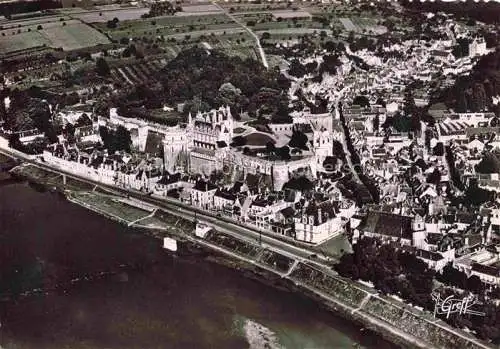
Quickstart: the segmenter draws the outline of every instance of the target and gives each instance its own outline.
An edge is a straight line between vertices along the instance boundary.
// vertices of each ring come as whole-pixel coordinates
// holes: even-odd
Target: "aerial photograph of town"
[[[392,349],[403,348],[470,349],[500,349],[500,1],[375,1],[321,0],[309,1],[225,0],[0,0],[0,349]]]

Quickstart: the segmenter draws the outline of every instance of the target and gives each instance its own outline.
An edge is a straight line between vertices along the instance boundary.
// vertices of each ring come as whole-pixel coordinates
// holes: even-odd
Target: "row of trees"
[[[447,285],[456,287],[465,290],[469,291],[475,294],[481,294],[485,291],[485,287],[477,275],[469,277],[464,273],[454,268],[452,264],[450,263],[443,268],[442,273],[436,273],[436,279],[441,282]]]
[[[379,291],[384,294],[395,294],[409,301],[413,304],[428,308],[432,308],[433,305],[431,295],[434,275],[433,271],[428,269],[426,264],[413,254],[399,250],[388,244],[381,244],[378,240],[370,238],[362,238],[353,248],[353,253],[343,255],[335,268],[340,275],[356,280],[360,279],[365,281],[372,282]]]
[[[477,112],[492,108],[492,97],[500,95],[500,49],[482,57],[478,62],[469,75],[459,77],[453,86],[439,93],[439,95],[433,96],[433,100],[445,102],[450,107],[459,112],[466,112],[468,111]]]
[[[353,253],[344,254],[334,269],[341,275],[356,280],[361,280],[372,282],[377,290],[384,294],[391,294],[396,295],[411,303],[422,307],[430,311],[434,311],[434,302],[431,297],[435,278],[444,283],[470,291],[481,296],[485,289],[478,277],[474,276],[469,278],[464,274],[454,269],[450,266],[445,267],[442,275],[437,274],[413,254],[389,244],[382,244],[379,240],[364,237],[353,248]],[[500,307],[486,301],[484,305],[480,311],[485,311],[486,317],[454,314],[448,319],[442,319],[459,328],[466,327],[475,331],[484,339],[489,339],[496,343],[500,342]],[[459,297],[464,297],[461,293],[449,289],[439,290],[446,295],[454,293]]]
[[[48,102],[42,99],[31,97],[29,91],[21,91],[15,90],[13,91],[3,91],[3,95],[8,96],[11,100],[9,110],[6,110],[4,105],[0,102],[0,120],[4,120],[4,128],[15,132],[36,129],[43,132],[50,142],[55,142],[57,139],[57,135],[60,130],[60,126],[53,123],[52,118],[52,114]]]

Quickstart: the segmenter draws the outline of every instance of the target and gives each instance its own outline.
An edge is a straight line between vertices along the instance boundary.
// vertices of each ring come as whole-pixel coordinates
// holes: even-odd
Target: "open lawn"
[[[269,142],[273,143],[273,144],[277,142],[270,136],[263,133],[255,132],[245,136],[246,141],[246,145],[251,146],[264,146]]]
[[[72,197],[85,204],[91,207],[93,207],[105,213],[119,218],[128,222],[132,222],[141,218],[148,216],[150,212],[131,206],[121,202],[112,196],[108,195],[104,195],[96,192],[80,192],[76,193],[72,192]]]

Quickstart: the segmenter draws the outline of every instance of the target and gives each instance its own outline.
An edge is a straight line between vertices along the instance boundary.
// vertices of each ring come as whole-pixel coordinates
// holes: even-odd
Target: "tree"
[[[14,149],[22,151],[22,144],[20,141],[20,139],[19,134],[15,133],[12,133],[9,137],[9,144],[8,142],[9,147]]]
[[[115,134],[116,140],[116,150],[123,150],[127,152],[130,152],[132,142],[131,139],[130,133],[126,128],[122,126],[118,126],[118,127]]]
[[[380,125],[380,119],[378,113],[373,119],[373,129],[376,133],[379,129]]]
[[[269,154],[274,152],[276,148],[273,142],[270,141],[266,143],[266,152],[269,153]]]
[[[99,57],[96,62],[96,71],[98,75],[103,76],[107,76],[110,74],[110,70],[109,66],[107,62],[103,57]]]
[[[486,152],[480,162],[476,165],[476,171],[479,173],[489,174],[492,173],[500,173],[500,162],[499,155],[495,153],[488,152],[487,154]]]
[[[306,192],[304,191],[309,191],[313,190],[314,186],[314,185],[307,177],[303,176],[299,177],[297,177],[290,179],[286,184],[285,182],[284,188],[296,190]]]
[[[241,136],[237,136],[233,138],[233,141],[231,145],[233,147],[238,147],[246,145],[247,141],[246,138],[245,138]]]
[[[37,30],[42,30],[43,29],[42,25],[38,25],[37,28]]]
[[[293,131],[292,136],[288,144],[289,147],[297,148],[305,150],[308,150],[307,141],[308,143],[308,137],[303,132],[299,131]]]
[[[329,52],[334,52],[337,48],[337,44],[336,44],[332,41],[327,41],[322,44],[323,49],[327,50]]]
[[[440,172],[436,167],[433,172],[427,177],[427,182],[432,184],[439,185],[441,181],[441,174]]]
[[[363,107],[369,107],[370,105],[369,99],[365,96],[359,95],[361,96],[356,96],[353,101],[353,104],[356,105]]]
[[[403,108],[403,114],[406,116],[413,116],[415,113],[416,106],[414,98],[412,93],[411,90],[406,90],[405,93]]]
[[[288,146],[284,146],[280,148],[276,148],[276,155],[282,160],[290,160],[291,158],[290,153],[290,149]]]
[[[383,98],[379,97],[376,102],[377,105],[380,105],[385,108],[386,107],[386,103]]]
[[[323,61],[320,66],[319,69],[319,74],[321,75],[325,72],[329,73],[330,74],[335,74],[337,70],[337,67],[341,66],[342,64],[338,56],[339,55],[334,54],[332,55],[324,55],[323,57]]]
[[[304,66],[305,65],[302,65],[298,59],[293,59],[290,64],[288,71],[289,74],[295,77],[301,78],[302,77],[306,74],[306,70]]]
[[[484,285],[480,279],[477,275],[472,275],[467,279],[466,286],[468,290],[476,294],[480,294],[483,293],[485,288]]]
[[[469,206],[478,206],[483,204],[487,202],[493,201],[494,197],[494,192],[483,189],[477,186],[477,182],[473,181],[469,186],[465,192],[465,196],[464,203]]]
[[[112,29],[117,28],[119,22],[118,18],[114,17],[116,18],[112,18],[114,19],[112,20],[107,21],[107,28],[108,28]]]
[[[442,142],[438,142],[435,147],[434,146],[433,152],[435,156],[444,156],[444,146]]]

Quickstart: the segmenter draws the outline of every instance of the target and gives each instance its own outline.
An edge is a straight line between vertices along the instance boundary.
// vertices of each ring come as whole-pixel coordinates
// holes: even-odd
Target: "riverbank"
[[[487,345],[470,336],[452,328],[405,304],[377,295],[376,291],[340,277],[330,269],[320,269],[306,260],[268,249],[253,241],[213,231],[204,236],[197,236],[191,233],[194,227],[189,221],[155,209],[148,204],[95,191],[75,191],[64,189],[64,185],[58,189],[63,190],[69,200],[88,209],[132,227],[145,228],[146,233],[161,239],[167,236],[182,242],[181,247],[193,251],[200,251],[203,259],[236,269],[264,283],[304,295],[315,300],[330,310],[346,319],[360,323],[390,341],[406,347],[421,348],[489,348]],[[57,179],[53,179],[51,183],[59,183]],[[36,174],[32,180],[37,181]]]

